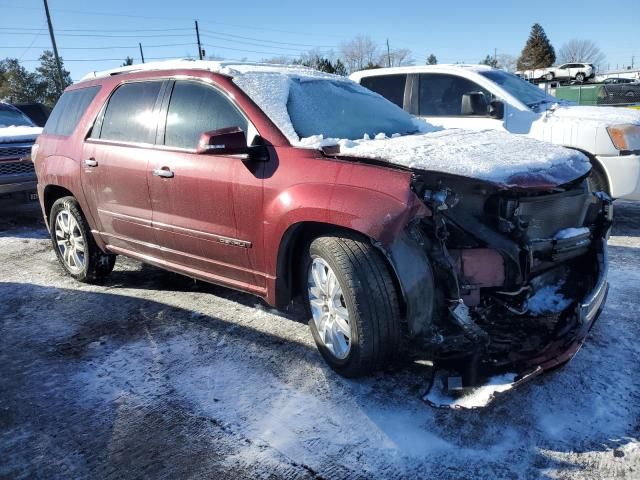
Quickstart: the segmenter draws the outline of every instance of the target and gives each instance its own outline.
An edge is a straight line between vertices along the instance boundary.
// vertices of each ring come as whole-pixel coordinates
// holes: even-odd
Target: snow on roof
[[[230,61],[217,61],[186,59],[175,59],[171,60],[152,62],[115,68],[107,70],[90,72],[80,79],[81,82],[98,78],[102,78],[114,75],[126,73],[132,73],[146,71],[181,69],[204,70],[233,76],[233,72],[241,72],[245,73],[251,71],[273,72],[285,70],[293,70],[314,72],[314,70],[307,67],[296,65],[282,65],[254,62]]]

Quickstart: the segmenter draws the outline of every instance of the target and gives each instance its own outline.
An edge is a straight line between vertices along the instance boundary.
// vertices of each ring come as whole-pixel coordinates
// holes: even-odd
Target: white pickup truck
[[[594,167],[594,181],[597,188],[607,192],[614,198],[640,200],[640,111],[617,107],[597,107],[577,106],[550,96],[541,89],[508,72],[479,65],[435,65],[376,69],[356,72],[350,76],[353,80],[382,95],[413,115],[423,118],[432,124],[446,128],[482,129],[503,130],[516,134],[521,134],[582,151],[589,156]]]

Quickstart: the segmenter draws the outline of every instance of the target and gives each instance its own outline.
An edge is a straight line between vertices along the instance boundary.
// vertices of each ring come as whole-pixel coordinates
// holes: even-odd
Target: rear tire
[[[49,218],[50,234],[56,256],[67,273],[78,281],[89,283],[97,281],[107,276],[114,268],[116,256],[101,251],[96,244],[88,224],[75,197],[68,196],[58,199],[52,206]]]
[[[364,375],[382,367],[398,353],[400,338],[400,308],[396,290],[391,273],[381,253],[367,241],[354,236],[325,236],[313,240],[303,261],[302,276],[305,308],[310,319],[309,323],[313,337],[320,352],[329,365],[337,372],[346,377],[355,377]],[[327,287],[323,288],[323,278]]]

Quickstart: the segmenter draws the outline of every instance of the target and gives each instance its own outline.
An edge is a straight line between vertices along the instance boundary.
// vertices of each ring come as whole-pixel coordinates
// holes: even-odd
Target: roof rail
[[[81,78],[80,82],[94,79],[101,78],[127,73],[132,73],[142,71],[164,70],[171,69],[190,69],[205,70],[228,75],[233,75],[233,67],[238,66],[246,66],[267,67],[275,69],[288,67],[286,66],[266,63],[239,61],[221,61],[199,60],[183,58],[132,65],[101,71],[96,71],[90,72]],[[300,65],[296,67],[302,68]]]

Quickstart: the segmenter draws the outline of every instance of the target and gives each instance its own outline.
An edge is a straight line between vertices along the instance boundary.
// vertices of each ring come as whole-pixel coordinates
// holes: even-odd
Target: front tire
[[[554,78],[554,74],[551,72],[550,72],[546,74],[545,73],[544,78],[548,81],[552,81]]]
[[[49,218],[51,240],[58,259],[67,273],[78,281],[90,283],[104,278],[113,270],[115,263],[115,255],[105,253],[100,250],[96,244],[86,220],[75,197],[68,196],[58,199],[52,206]]]
[[[585,74],[581,72],[575,75],[577,76],[575,77],[576,81],[583,83],[585,79]]]
[[[400,338],[400,311],[396,289],[389,269],[381,253],[367,241],[354,236],[327,236],[315,239],[310,245],[303,264],[303,280],[306,284],[305,293],[305,304],[313,337],[320,352],[329,365],[340,374],[346,377],[355,377],[364,375],[382,367],[398,353]]]

